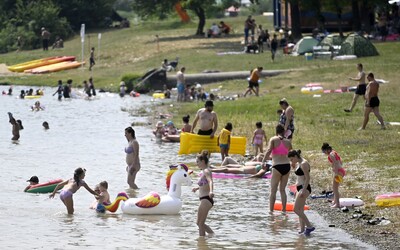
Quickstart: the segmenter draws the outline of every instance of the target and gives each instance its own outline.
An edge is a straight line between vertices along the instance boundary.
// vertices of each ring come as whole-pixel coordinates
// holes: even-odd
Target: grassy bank
[[[305,61],[304,57],[279,56],[274,64],[270,61],[270,52],[258,55],[248,54],[218,56],[216,52],[237,51],[243,50],[240,44],[243,18],[225,19],[238,33],[224,38],[209,39],[193,36],[196,23],[184,25],[176,21],[150,22],[134,25],[129,29],[102,31],[101,56],[93,71],[89,72],[87,68],[56,73],[44,76],[19,74],[15,75],[4,75],[0,82],[30,85],[56,85],[57,80],[72,78],[76,85],[93,75],[96,87],[116,90],[122,75],[128,73],[144,73],[147,69],[159,66],[164,58],[174,59],[177,55],[181,58],[179,66],[186,66],[188,73],[197,73],[207,69],[226,71],[237,70],[249,70],[259,65],[267,69],[294,69],[291,73],[267,79],[261,84],[260,97],[241,98],[235,101],[226,101],[216,102],[215,109],[219,116],[220,128],[227,122],[233,122],[233,134],[246,136],[249,140],[255,128],[255,122],[262,121],[269,137],[273,135],[277,119],[278,100],[285,96],[295,110],[297,128],[293,142],[295,149],[301,149],[312,164],[312,184],[321,189],[330,189],[331,178],[329,165],[326,158],[319,150],[323,142],[329,142],[341,155],[348,172],[342,190],[345,197],[361,196],[367,204],[367,210],[377,216],[384,216],[393,222],[383,228],[400,234],[400,207],[384,209],[374,206],[374,199],[376,195],[388,192],[400,192],[399,182],[400,165],[397,154],[400,126],[388,126],[387,130],[381,131],[375,123],[376,119],[372,116],[366,131],[355,131],[361,126],[363,109],[361,99],[353,113],[346,113],[342,111],[351,104],[352,93],[336,94],[324,94],[318,98],[300,93],[300,87],[310,82],[319,82],[327,89],[336,89],[342,86],[352,86],[356,84],[346,79],[356,76],[356,64],[362,62],[367,72],[373,71],[377,78],[382,78],[391,82],[380,87],[381,111],[385,121],[400,122],[397,75],[400,64],[398,57],[400,50],[400,42],[376,43],[380,56],[348,61],[315,60]],[[47,56],[62,55],[74,55],[80,58],[81,48],[79,36],[65,43],[65,50],[44,52],[39,50],[0,55],[0,62],[9,65]],[[215,94],[224,95],[243,94],[248,84],[244,79],[217,83],[205,86],[207,91],[222,86],[221,90]],[[193,119],[198,108],[202,107],[203,103],[186,103],[169,109],[174,116],[174,123],[181,124],[182,115],[190,114]],[[97,32],[90,33],[91,45],[97,47]],[[257,22],[271,28],[264,17],[256,17]],[[158,51],[155,34],[160,36]],[[89,48],[88,43],[84,52],[88,55]],[[207,27],[213,22],[218,20],[208,20]]]

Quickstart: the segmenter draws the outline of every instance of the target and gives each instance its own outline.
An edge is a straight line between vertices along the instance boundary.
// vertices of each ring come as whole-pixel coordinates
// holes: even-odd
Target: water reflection
[[[91,187],[103,180],[108,180],[110,197],[115,197],[118,192],[127,191],[130,197],[141,197],[154,190],[161,195],[166,194],[165,179],[169,164],[186,163],[195,171],[192,178],[195,183],[199,171],[195,164],[195,156],[177,155],[179,144],[169,143],[157,143],[152,134],[152,128],[147,126],[134,126],[140,146],[140,155],[142,167],[137,176],[138,190],[127,190],[125,155],[123,150],[126,145],[124,129],[131,124],[147,123],[146,117],[142,117],[143,107],[155,105],[149,97],[134,98],[100,94],[96,100],[90,101],[79,99],[59,102],[50,95],[55,89],[47,88],[41,102],[47,109],[39,112],[31,112],[30,107],[34,101],[5,96],[1,96],[0,115],[0,154],[2,170],[0,174],[0,190],[2,190],[2,200],[10,204],[0,209],[0,221],[4,226],[0,226],[0,247],[5,248],[31,249],[43,247],[44,243],[54,249],[77,248],[87,247],[93,249],[105,248],[110,249],[142,248],[151,249],[297,249],[313,248],[348,249],[360,248],[365,249],[370,247],[352,239],[340,230],[329,228],[323,220],[313,211],[306,212],[317,229],[310,238],[298,235],[298,217],[294,214],[282,215],[278,213],[268,216],[268,203],[269,181],[264,179],[215,179],[215,205],[211,211],[207,221],[217,234],[211,237],[198,237],[198,229],[196,224],[197,210],[199,202],[197,195],[191,192],[191,187],[182,187],[183,207],[179,216],[133,216],[120,213],[100,215],[88,208],[94,197],[83,189],[74,194],[75,216],[67,216],[65,207],[59,199],[47,199],[48,195],[23,193],[27,178],[35,174],[43,181],[59,178],[72,178],[74,168],[82,166],[87,169],[86,181]],[[21,140],[16,144],[11,142],[11,128],[6,115],[9,110],[23,120],[24,128],[21,132]],[[44,120],[49,122],[50,128],[47,132],[41,128]],[[215,163],[219,161],[219,154],[213,154],[211,161]],[[16,93],[23,88],[15,87]],[[101,239],[107,236],[106,243]]]

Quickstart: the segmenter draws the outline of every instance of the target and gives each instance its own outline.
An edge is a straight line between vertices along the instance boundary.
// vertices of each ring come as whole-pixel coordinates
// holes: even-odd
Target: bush
[[[123,81],[125,82],[126,90],[128,93],[134,90],[138,92],[141,92],[138,90],[138,86],[139,80],[142,76],[142,75],[131,73],[127,73],[129,74],[126,74],[121,77],[121,81]]]

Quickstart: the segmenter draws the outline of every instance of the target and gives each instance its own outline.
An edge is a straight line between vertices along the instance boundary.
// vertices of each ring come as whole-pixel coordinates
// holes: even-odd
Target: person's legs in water
[[[128,173],[127,182],[130,187],[130,188],[134,189],[138,189],[138,187],[135,183],[135,180],[137,172],[140,170],[140,166],[136,168],[132,167],[128,167]]]
[[[207,225],[205,224],[208,214],[209,211],[212,207],[213,206],[209,200],[203,199],[202,199],[199,206],[198,211],[197,224],[199,228],[199,235],[201,236],[205,236],[205,233],[212,234],[214,233],[212,229]]]
[[[288,181],[289,177],[289,173],[286,173],[288,174],[282,176],[280,182],[279,186],[279,190],[281,195],[282,205],[282,212],[286,212],[287,197],[286,192],[286,188]]]
[[[274,168],[272,168],[272,174],[271,183],[270,181],[271,188],[269,200],[270,212],[271,214],[274,210],[274,206],[276,198],[276,194],[278,187],[280,181],[282,176],[279,171],[278,171]]]
[[[304,208],[307,197],[310,195],[309,191],[303,187],[303,197],[300,197],[299,192],[297,192],[295,202],[294,208],[294,212],[299,216],[300,228],[300,232],[298,233],[302,233],[305,231],[305,227],[310,228],[312,228],[312,226],[304,212]]]

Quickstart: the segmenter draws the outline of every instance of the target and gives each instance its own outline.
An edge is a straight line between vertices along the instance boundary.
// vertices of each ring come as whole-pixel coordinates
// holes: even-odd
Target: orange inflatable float
[[[274,205],[274,210],[282,211],[282,205],[281,201],[276,201]],[[294,203],[287,203],[286,206],[286,211],[289,212],[293,212],[294,210]],[[304,208],[304,210],[309,210],[309,206],[307,205],[305,205]]]

